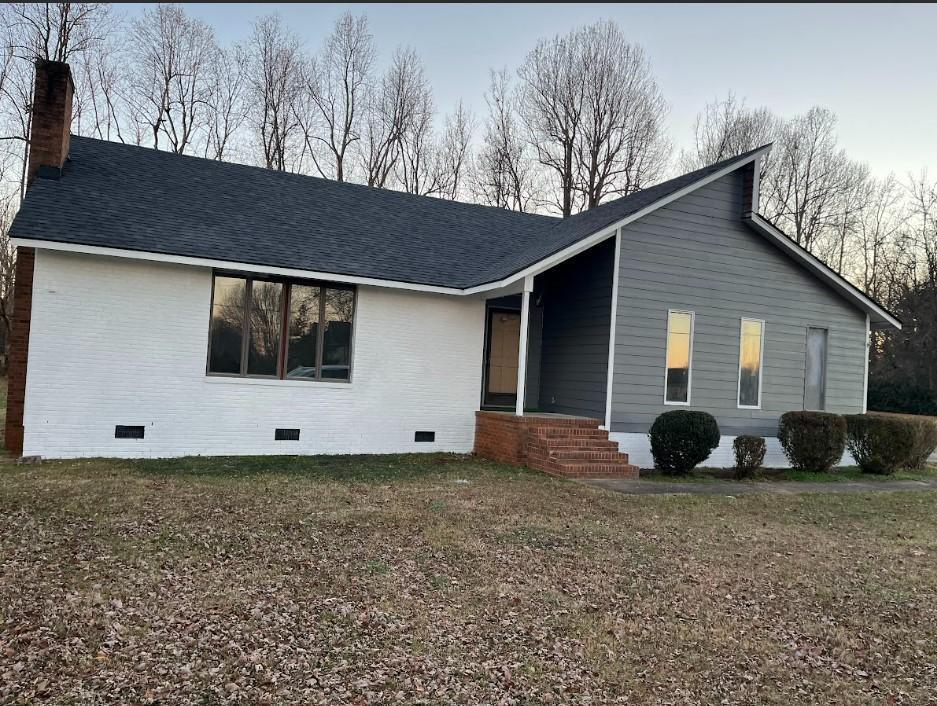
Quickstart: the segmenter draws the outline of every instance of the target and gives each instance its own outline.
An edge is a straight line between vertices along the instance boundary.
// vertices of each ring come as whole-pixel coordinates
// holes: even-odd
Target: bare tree
[[[400,142],[400,157],[397,163],[397,182],[401,189],[409,193],[420,195],[437,195],[442,189],[442,179],[438,146],[436,142],[433,122],[435,115],[435,106],[427,83],[423,81],[421,68],[420,80],[413,83],[413,97],[411,117],[405,123]]]
[[[111,42],[105,41],[94,45],[80,55],[73,64],[73,76],[76,86],[73,108],[73,129],[76,133],[95,137],[99,139],[125,141],[123,123],[127,117],[126,102],[126,83],[118,52]]]
[[[585,84],[584,107],[581,114],[581,124],[575,146],[577,176],[576,189],[580,194],[584,208],[593,208],[609,195],[626,195],[643,188],[661,177],[667,168],[670,154],[670,145],[664,134],[664,123],[668,109],[654,77],[644,50],[639,46],[627,41],[617,24],[611,21],[601,21],[580,30],[574,35]]]
[[[774,148],[773,166],[763,187],[766,198],[762,203],[766,214],[788,232],[797,243],[811,251],[819,244],[823,234],[835,225],[845,192],[849,188],[850,162],[843,149],[838,147],[835,133],[836,117],[829,109],[814,107],[802,116],[795,117],[783,126]]]
[[[511,90],[510,79],[506,71],[490,71],[490,87],[485,97],[488,108],[488,115],[485,125],[483,140],[476,163],[473,182],[473,188],[477,199],[486,204],[525,212],[532,208],[537,197],[534,165],[516,118],[515,97]]]
[[[588,79],[579,49],[579,34],[574,32],[567,35],[539,41],[518,70],[520,81],[521,113],[539,162],[548,170],[557,185],[551,204],[565,217],[573,212],[577,176],[576,149],[579,140]]]
[[[180,6],[160,4],[153,10],[144,10],[143,15],[132,23],[130,34],[132,64],[134,68],[132,83],[133,116],[151,135],[153,148],[160,148],[160,137],[166,138],[170,150],[177,153],[191,151],[196,140],[207,127],[207,109],[212,87],[210,76],[212,60],[218,50],[211,28],[199,20],[188,17]]]
[[[207,134],[204,156],[217,160],[223,160],[230,154],[233,141],[245,120],[247,112],[245,104],[247,61],[246,51],[242,46],[236,45],[229,49],[218,47],[214,53],[209,73],[210,79],[210,89],[207,104]]]
[[[0,87],[0,141],[13,144],[6,149],[9,157],[18,152],[15,159],[19,164],[19,197],[24,196],[33,83],[33,62],[37,59],[71,61],[87,51],[102,39],[111,25],[111,14],[108,6],[101,3],[8,3],[0,7],[0,30],[5,48],[4,57],[6,75]],[[81,95],[76,97],[76,105],[80,105]]]
[[[375,55],[374,42],[365,16],[356,17],[346,12],[337,21],[319,56],[312,61],[305,81],[315,115],[310,128],[304,130],[304,138],[316,170],[321,176],[342,181],[346,180],[349,149],[360,139],[365,103],[365,95],[371,86]]]
[[[818,254],[840,274],[846,274],[848,270],[854,270],[858,263],[858,254],[857,240],[864,213],[870,203],[874,184],[867,165],[853,161],[847,161],[843,167],[841,190],[828,236],[827,252]]]
[[[781,126],[781,120],[765,107],[748,109],[743,101],[731,93],[724,99],[708,103],[696,119],[694,129],[694,146],[692,150],[681,154],[680,164],[688,171],[721,161],[775,141]],[[769,160],[762,160],[762,175],[764,179],[769,167]]]
[[[902,321],[903,329],[900,335],[876,337],[870,369],[870,390],[882,390],[876,403],[884,402],[890,406],[873,408],[931,414],[937,413],[937,359],[933,353],[937,345],[937,183],[932,182],[924,170],[919,176],[911,177],[905,188],[905,218],[900,226],[879,287],[890,307]]]
[[[16,258],[16,250],[10,242],[9,231],[16,209],[16,191],[0,194],[0,330],[3,338],[2,359],[0,369],[5,372],[8,357],[13,303],[13,293],[15,282]]]
[[[414,130],[414,122],[422,117],[421,111],[425,112],[429,89],[420,60],[412,49],[398,49],[392,58],[392,62],[379,83],[368,97],[366,124],[361,152],[363,167],[368,185],[380,187],[386,186],[397,169],[402,152],[405,133]]]
[[[890,175],[884,179],[871,181],[867,194],[866,206],[862,211],[859,219],[857,231],[857,250],[861,259],[856,271],[856,279],[864,291],[875,297],[885,297],[884,285],[887,273],[889,250],[905,221],[902,205],[902,194],[894,175]]]
[[[67,62],[74,56],[81,53],[105,37],[110,9],[107,3],[82,3],[62,2],[58,3],[9,3],[4,6],[0,19],[7,30],[13,51],[17,56],[30,62],[39,59]]]
[[[451,200],[458,200],[463,193],[473,168],[471,146],[472,138],[475,128],[475,118],[460,101],[454,113],[446,116],[444,131],[439,151],[440,192],[442,196]]]
[[[303,90],[303,63],[301,42],[285,28],[277,15],[270,15],[255,21],[249,44],[248,85],[252,127],[261,144],[264,165],[270,169],[285,170],[295,166],[295,152],[301,139],[299,123],[296,119],[296,108]]]

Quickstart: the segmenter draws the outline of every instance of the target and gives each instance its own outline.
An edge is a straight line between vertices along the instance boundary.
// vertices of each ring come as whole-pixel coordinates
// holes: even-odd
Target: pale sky
[[[382,66],[397,45],[410,45],[421,55],[441,114],[452,109],[461,97],[481,121],[486,112],[483,95],[488,85],[488,68],[516,68],[539,37],[551,36],[604,17],[617,20],[630,40],[643,44],[670,107],[669,132],[678,148],[691,144],[694,118],[705,103],[733,91],[751,106],[766,106],[785,118],[821,104],[838,114],[840,141],[852,158],[867,162],[876,175],[893,171],[902,178],[927,166],[937,172],[937,5],[619,5],[578,4],[574,5],[234,4],[186,3],[187,11],[211,24],[222,42],[241,40],[248,35],[253,17],[276,11],[312,50],[318,49],[337,17],[346,10],[368,16]],[[137,13],[143,5],[122,6],[127,15]]]

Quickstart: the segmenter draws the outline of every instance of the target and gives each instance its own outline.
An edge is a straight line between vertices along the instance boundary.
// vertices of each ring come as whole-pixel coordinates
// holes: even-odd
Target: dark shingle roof
[[[39,179],[32,185],[11,228],[12,237],[115,248],[458,288],[470,287],[502,279],[655,202],[735,162],[742,162],[750,153],[704,168],[566,219],[527,214],[187,156],[72,135],[69,160],[60,179]]]

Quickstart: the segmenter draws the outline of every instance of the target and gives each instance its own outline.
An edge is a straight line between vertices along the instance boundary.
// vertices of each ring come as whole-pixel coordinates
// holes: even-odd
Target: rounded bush
[[[878,474],[890,474],[908,465],[914,455],[919,437],[919,427],[915,421],[901,418],[882,415],[848,415],[846,419],[848,429],[847,444],[850,452],[863,472]]]
[[[736,477],[741,479],[752,476],[762,465],[766,454],[766,444],[764,438],[756,436],[743,435],[735,438],[733,443]]]
[[[705,412],[684,410],[675,410],[660,415],[653,424],[649,433],[651,449],[656,469],[664,473],[673,475],[686,474],[701,462],[705,461],[719,444],[720,434],[717,422],[713,416]]]
[[[912,469],[923,469],[929,458],[937,448],[937,422],[930,418],[920,417],[912,420],[916,431],[916,440],[905,467]]]
[[[818,472],[828,471],[841,459],[845,449],[847,425],[845,419],[839,415],[823,412],[795,411],[783,414],[779,420],[778,439],[792,467],[798,470]]]

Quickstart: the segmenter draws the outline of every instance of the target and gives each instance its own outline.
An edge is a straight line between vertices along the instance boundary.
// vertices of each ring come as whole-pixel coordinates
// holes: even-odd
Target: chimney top
[[[62,62],[39,59],[35,62],[35,79],[32,104],[27,175],[27,188],[38,176],[61,175],[61,170],[68,156],[74,87],[69,64]]]

